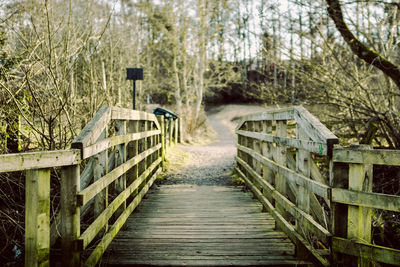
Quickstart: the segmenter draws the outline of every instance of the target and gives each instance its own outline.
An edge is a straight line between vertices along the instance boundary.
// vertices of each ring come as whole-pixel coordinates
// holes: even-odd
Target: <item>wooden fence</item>
[[[276,220],[276,226],[286,233],[296,246],[296,252],[299,257],[323,266],[339,265],[346,266],[370,266],[371,261],[400,265],[400,250],[371,245],[371,208],[400,211],[400,197],[382,194],[372,193],[372,164],[379,164],[400,166],[400,151],[376,150],[360,148],[345,149],[333,146],[339,142],[335,135],[331,132],[303,107],[296,106],[287,108],[267,111],[244,117],[236,130],[238,136],[237,171],[255,195]]]
[[[165,150],[181,140],[180,119],[170,119],[143,112],[113,107],[102,107],[75,139],[68,150],[25,153],[0,155],[0,172],[26,171],[25,242],[25,266],[50,266],[50,248],[60,235],[63,266],[94,266],[99,260],[110,243],[151,186],[162,169]],[[54,220],[50,221],[50,173],[52,168],[61,168],[61,208]],[[83,218],[90,218],[90,225],[82,225]],[[84,162],[85,168],[81,173],[80,167]]]
[[[331,197],[333,218],[332,217],[333,230],[332,249],[334,262],[343,266],[371,266],[371,262],[378,262],[396,265],[400,265],[400,250],[379,246],[372,244],[372,220],[375,209],[400,212],[400,196],[377,193],[372,193],[373,185],[373,165],[400,166],[400,150],[385,150],[373,149],[369,146],[362,145],[349,148],[335,148],[333,152],[333,165],[331,177],[332,189]]]

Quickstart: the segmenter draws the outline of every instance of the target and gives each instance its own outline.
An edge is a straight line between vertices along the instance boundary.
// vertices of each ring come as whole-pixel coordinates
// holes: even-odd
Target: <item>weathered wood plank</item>
[[[276,203],[279,203],[281,207],[282,207],[294,217],[299,224],[301,226],[315,234],[319,239],[326,244],[328,244],[330,239],[331,235],[328,230],[315,221],[310,215],[303,211],[288,199],[276,190],[272,185],[265,181],[256,173],[241,159],[237,158],[238,163],[244,166],[262,186],[267,192],[267,195],[272,196]]]
[[[238,149],[246,153],[250,154],[259,161],[274,171],[283,175],[288,179],[293,182],[304,187],[318,195],[325,198],[328,198],[330,190],[330,187],[299,174],[294,171],[267,158],[254,151],[242,146],[238,145]]]
[[[106,254],[103,258],[103,262],[107,264],[134,264],[138,259],[142,260],[141,264],[152,264],[153,260],[158,259],[168,261],[168,257],[182,258],[186,263],[185,256],[195,259],[203,257],[214,257],[216,261],[231,258],[230,264],[236,265],[241,262],[246,265],[251,257],[260,256],[259,264],[285,264],[286,261],[282,258],[290,255],[294,260],[294,246],[288,242],[287,236],[281,232],[274,229],[274,222],[268,213],[261,213],[261,208],[250,196],[235,188],[181,185],[183,186],[165,186],[153,189],[146,200],[141,203],[137,210],[127,221],[127,228],[119,233],[109,249],[110,257]],[[276,257],[282,262],[274,261],[272,257]],[[132,248],[135,252],[135,258],[132,257]],[[241,207],[242,202],[248,206]],[[223,266],[224,261],[220,261]]]
[[[80,162],[80,150],[76,149],[69,149],[71,150],[48,151],[32,152],[12,154],[6,154],[0,155],[0,160],[1,164],[0,168],[0,172],[8,172],[28,170],[37,169],[57,167],[64,166],[72,165],[76,164]]]
[[[129,142],[124,142],[116,147],[115,158],[115,167],[117,167],[121,165],[126,162],[127,158],[127,143]],[[114,188],[115,194],[119,195],[121,193],[126,189],[126,173],[122,174],[120,178],[116,180]],[[117,120],[119,121],[116,121],[116,135],[118,136],[125,135],[127,131],[126,130],[126,121],[121,120]],[[126,201],[124,201],[122,206],[121,206],[119,210],[116,211],[115,216],[118,217],[126,208]]]
[[[153,114],[142,111],[128,109],[117,107],[112,107],[111,113],[111,117],[113,120],[117,120],[138,121],[153,121],[156,125],[158,130],[160,130],[160,126],[157,120],[155,115]]]
[[[237,259],[234,260],[230,259],[215,259],[193,260],[188,259],[184,260],[180,259],[174,260],[175,259],[167,260],[162,259],[146,260],[134,259],[132,263],[134,265],[141,266],[145,265],[154,266],[182,266],[183,261],[185,266],[203,266],[201,267],[213,266],[273,266],[277,267],[282,266],[291,266],[289,265],[298,266],[307,266],[310,264],[308,262],[302,261],[295,259],[290,259],[285,260],[281,259],[277,260],[270,259],[272,260],[248,259],[243,260]],[[120,266],[123,264],[128,264],[132,262],[129,259],[125,261],[121,259],[122,260],[108,266]]]
[[[138,133],[132,133],[123,135],[115,136],[110,137],[103,140],[99,140],[94,144],[83,148],[82,150],[83,156],[82,154],[83,159],[85,159],[103,151],[114,146],[118,145],[132,141],[138,140],[160,134],[160,130],[154,130],[152,131],[146,131]]]
[[[95,156],[93,172],[93,179],[94,183],[98,183],[102,176],[106,175],[108,171],[108,151],[106,150],[101,152]],[[95,218],[99,216],[108,205],[108,187],[105,187],[94,195],[94,204],[93,209]],[[106,126],[102,133],[99,137],[98,140],[106,139],[107,135],[108,126]],[[105,225],[106,231],[108,226],[109,225]]]
[[[117,220],[105,235],[90,255],[84,264],[84,265],[89,267],[94,266],[100,259],[111,242],[122,227],[126,221],[129,216],[133,211],[139,204],[143,197],[146,193],[157,177],[161,170],[162,169],[158,169],[153,175],[149,182],[145,185],[123,213],[120,216]]]
[[[364,243],[337,237],[333,237],[332,242],[332,246],[333,250],[341,253],[354,256],[363,258],[370,261],[380,262],[400,266],[400,250],[369,244]]]
[[[378,209],[387,210],[398,212],[400,212],[400,196],[395,195],[391,195],[376,193],[357,191],[338,188],[332,188],[332,201],[334,202],[346,204],[350,205],[366,207]]]
[[[283,120],[291,120],[295,119],[293,114],[294,108],[292,107],[286,107],[288,108],[275,109],[267,110],[263,112],[249,115],[243,117],[241,121],[236,128],[236,130],[239,130],[243,125],[246,121],[262,121]]]
[[[113,214],[124,201],[135,191],[148,176],[160,163],[161,159],[159,159],[155,162],[128,187],[120,194],[116,197],[113,201],[95,220],[85,231],[79,238],[81,244],[80,247],[84,250],[87,246],[93,239],[105,224],[106,224]]]
[[[296,122],[307,134],[313,141],[317,142],[321,142],[327,144],[328,148],[328,155],[331,155],[333,147],[333,145],[338,143],[338,139],[332,132],[307,110],[301,106],[295,106],[294,109],[294,117]]]
[[[238,172],[242,177],[245,181],[247,185],[255,194],[259,200],[265,207],[268,211],[274,218],[276,221],[278,228],[288,235],[289,238],[298,246],[303,246],[304,250],[309,250],[309,260],[313,261],[315,264],[323,266],[330,266],[329,262],[322,257],[302,236],[297,233],[292,225],[286,221],[286,220],[272,205],[267,198],[263,196],[261,192],[255,187],[251,183],[244,174],[237,169]]]
[[[125,163],[119,166],[83,190],[77,194],[78,203],[82,206],[95,196],[105,188],[135,165],[136,165],[141,161],[160,148],[162,144],[159,144],[147,150],[132,158]]]
[[[368,208],[350,205],[348,208],[348,215],[347,238],[349,239],[371,243],[372,229],[372,210]],[[352,190],[372,192],[372,166],[364,164],[349,164],[349,189]],[[359,258],[354,261],[354,264],[361,266],[371,266],[369,262],[365,261],[363,258]]]
[[[262,133],[252,132],[241,130],[236,130],[236,134],[268,142],[274,143],[285,146],[288,146],[309,151],[310,152],[315,153],[321,155],[327,155],[327,144],[325,143],[291,138],[275,136],[271,134],[266,134]]]
[[[276,170],[275,181],[275,186],[277,191],[285,197],[287,196],[287,179],[292,180],[282,173],[279,167],[277,172]],[[277,165],[286,167],[286,163],[287,151],[286,146],[276,146],[275,151],[275,160]],[[276,124],[276,133],[275,131],[276,136],[283,137],[287,137],[287,121],[277,121]],[[279,212],[287,221],[289,218],[288,214],[286,214],[284,210],[277,202],[275,206],[278,213]]]
[[[42,169],[38,170],[31,170],[27,171],[26,176],[25,222],[25,266],[50,266],[50,169]]]
[[[262,164],[261,164],[263,176],[263,179],[269,183],[270,184],[274,184],[275,182],[275,174],[271,169],[266,166]],[[261,154],[265,157],[272,160],[274,152],[273,151],[273,147],[271,143],[269,142],[265,142],[265,141],[261,143],[262,149]],[[264,134],[272,135],[272,122],[270,121],[262,121],[262,130]],[[267,190],[263,189],[263,193],[274,206],[273,198],[267,194]]]
[[[332,224],[332,232],[333,236],[347,238],[347,228],[348,210],[348,206],[340,203],[336,203],[331,200]],[[334,188],[348,188],[348,183],[349,171],[348,164],[337,162],[334,163],[331,159],[330,164],[330,185]],[[350,266],[354,263],[351,262],[352,259],[347,256],[342,254],[336,250],[332,248],[332,258],[333,262],[341,262],[346,266]]]
[[[333,155],[333,161],[338,162],[354,163],[365,164],[387,165],[390,166],[400,166],[400,150],[382,150],[378,149],[368,150],[364,150],[356,147],[354,148],[334,148]]]
[[[79,165],[75,165],[71,166],[63,167],[61,174],[61,245],[63,253],[63,266],[80,266],[80,250],[78,249],[76,241],[80,235],[80,208],[77,204],[76,197],[80,187],[80,178]]]
[[[83,149],[83,148],[93,144],[97,141],[98,138],[104,130],[111,119],[111,108],[107,106],[103,106],[94,116],[90,122],[84,127],[80,133],[73,141],[71,144],[71,148]]]

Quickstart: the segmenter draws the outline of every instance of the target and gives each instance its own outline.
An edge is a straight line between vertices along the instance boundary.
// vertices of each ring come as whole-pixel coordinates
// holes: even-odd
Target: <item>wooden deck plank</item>
[[[262,213],[260,204],[252,198],[252,195],[238,188],[230,187],[180,185],[172,185],[151,189],[149,195],[127,221],[127,227],[119,233],[111,244],[102,261],[106,266],[266,266],[283,266],[306,265],[307,263],[297,260],[294,254],[294,246],[283,232],[275,230],[275,220],[267,213]]]

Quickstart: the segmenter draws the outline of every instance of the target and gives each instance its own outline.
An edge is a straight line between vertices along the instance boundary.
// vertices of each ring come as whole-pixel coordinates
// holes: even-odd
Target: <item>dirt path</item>
[[[170,173],[165,176],[165,180],[160,184],[182,184],[205,185],[221,185],[228,186],[233,184],[230,174],[235,164],[234,158],[236,154],[236,137],[234,134],[234,129],[235,125],[231,122],[231,119],[238,116],[259,111],[260,107],[237,105],[230,105],[212,109],[208,116],[210,124],[217,134],[217,141],[205,146],[179,145],[179,149],[188,153],[188,163],[181,167],[178,172]]]

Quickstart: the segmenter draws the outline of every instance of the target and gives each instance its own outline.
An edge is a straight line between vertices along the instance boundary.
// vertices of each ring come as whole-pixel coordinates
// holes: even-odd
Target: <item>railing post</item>
[[[115,167],[117,167],[122,164],[126,162],[127,154],[127,145],[128,144],[124,143],[120,145],[119,144],[116,148],[115,159]],[[121,193],[122,192],[126,189],[126,174],[123,174],[115,183],[115,190],[117,194]],[[116,121],[116,135],[118,136],[125,135],[126,133],[126,121],[121,120],[117,120],[119,121]],[[118,217],[126,208],[126,201],[124,201],[123,205],[116,211],[115,216]]]
[[[93,173],[94,181],[98,180],[104,175],[108,172],[108,152],[109,151],[105,150],[96,155],[95,157]],[[94,197],[94,217],[97,218],[103,211],[107,206],[108,204],[108,187]],[[107,127],[106,127],[99,138],[98,137],[98,141],[105,139],[107,136]],[[108,224],[107,223],[105,229],[106,232],[108,228]]]
[[[348,207],[346,204],[336,203],[331,201],[332,223],[332,235],[338,237],[347,238],[347,229]],[[349,165],[345,163],[335,162],[334,163],[331,158],[330,163],[330,186],[334,188],[347,188],[349,171]],[[353,257],[338,253],[334,249],[332,252],[332,266],[351,266],[351,261],[348,261]]]
[[[333,224],[332,227],[333,236],[367,243],[371,243],[371,238],[372,209],[368,208],[337,203],[331,203],[333,219],[332,217]],[[352,163],[348,164],[336,162],[331,164],[331,172],[330,183],[333,188],[343,188],[351,190],[367,192],[372,192],[373,175],[372,170],[372,165],[368,164],[364,164]],[[365,259],[339,253],[334,250],[333,253],[333,262],[334,266],[371,266],[371,262]],[[370,145],[361,145],[353,149],[366,150],[371,149]]]
[[[139,153],[141,153],[147,150],[147,138],[141,138],[139,144]],[[139,168],[139,175],[140,175],[146,170],[147,166],[147,157],[146,157],[138,164]],[[146,132],[147,130],[147,121],[141,121],[139,125],[139,131],[142,132]],[[141,184],[143,185],[147,183],[147,179]],[[141,190],[142,186],[138,189]]]
[[[178,143],[182,143],[183,141],[183,131],[182,118],[178,118]]]
[[[172,145],[173,139],[173,129],[174,123],[173,125],[173,120],[171,117],[169,120],[168,118],[169,132],[169,147],[173,146]]]
[[[262,166],[263,172],[263,177],[268,183],[272,185],[275,184],[275,176],[273,171],[264,165]],[[271,160],[273,156],[272,145],[268,142],[263,141],[262,144],[262,155]],[[263,133],[271,135],[272,133],[272,121],[263,121],[262,124],[262,129]],[[274,199],[272,196],[265,194],[268,192],[265,190],[263,190],[263,195],[266,196],[272,205],[275,205]]]
[[[283,145],[278,145],[275,150],[276,154],[275,160],[279,165],[286,166],[286,152],[287,154],[286,147]],[[286,196],[287,188],[286,180],[284,175],[278,173],[275,178],[276,187],[277,191],[281,193],[284,196]],[[286,137],[287,135],[287,124],[286,120],[279,120],[278,122],[277,120],[276,131],[276,136],[281,137]],[[279,213],[287,220],[288,220],[287,212],[285,212],[285,210],[281,205],[277,204],[276,203],[276,208]]]
[[[160,156],[162,160],[161,163],[161,165],[164,171],[165,165],[164,167],[165,153],[165,148],[166,150],[165,141],[165,130],[164,116],[160,115],[158,115],[157,118],[159,122],[161,131],[160,137],[159,141],[161,142]]]
[[[130,159],[134,157],[139,154],[139,140],[135,140],[128,143],[127,158],[128,159]],[[140,164],[137,164],[131,168],[127,173],[127,179],[126,183],[128,187],[133,182],[137,179],[138,175],[139,177],[138,170],[139,170],[138,165]],[[135,133],[139,132],[139,121],[135,120],[136,121],[129,121],[127,126],[128,128],[127,129],[128,133]],[[133,197],[137,195],[138,191],[138,189],[136,189],[134,193],[132,195]]]
[[[254,151],[255,151],[260,154],[262,153],[261,143],[260,140],[256,139],[254,139],[253,147]],[[258,160],[254,160],[256,161],[253,161],[254,169],[259,175],[261,175],[262,165]],[[261,128],[260,125],[260,123],[262,122],[256,121],[258,122],[254,122],[253,127],[253,131],[259,133]],[[256,179],[254,180],[257,187],[262,191],[262,187],[257,181]]]
[[[34,170],[28,170],[26,173],[26,189],[25,212],[25,266],[50,266],[50,169],[39,169]]]
[[[80,235],[80,208],[77,204],[77,193],[79,192],[80,184],[80,169],[79,165],[74,165],[70,166],[62,167],[61,178],[61,242],[63,258],[63,266],[80,266],[80,252],[77,240]]]
[[[310,177],[311,170],[310,165],[310,160],[311,156],[310,152],[300,149],[298,149],[296,156],[296,171],[302,174],[307,177]],[[308,214],[310,213],[310,194],[309,190],[302,186],[298,185],[296,186],[297,190],[296,201],[296,206]],[[306,140],[310,139],[305,131],[297,124],[296,129],[296,135],[297,139]],[[297,256],[303,259],[307,258],[308,252],[301,246],[296,246],[296,252]],[[308,232],[306,229],[303,229],[301,223],[296,219],[296,229],[298,233],[302,233],[305,238],[307,238]]]
[[[373,210],[369,208],[362,207],[349,205],[348,208],[347,239],[350,239],[368,243],[371,244],[371,230],[372,214]],[[373,183],[372,165],[368,164],[349,164],[349,190],[361,191],[366,192],[372,192],[372,181]],[[355,266],[371,266],[371,263],[368,259],[358,258],[354,263]],[[362,145],[357,149],[368,150],[372,148],[368,145]]]
[[[179,119],[178,118],[174,120],[174,144],[176,145],[178,142],[178,137],[179,131],[178,124],[179,126],[178,121]]]

